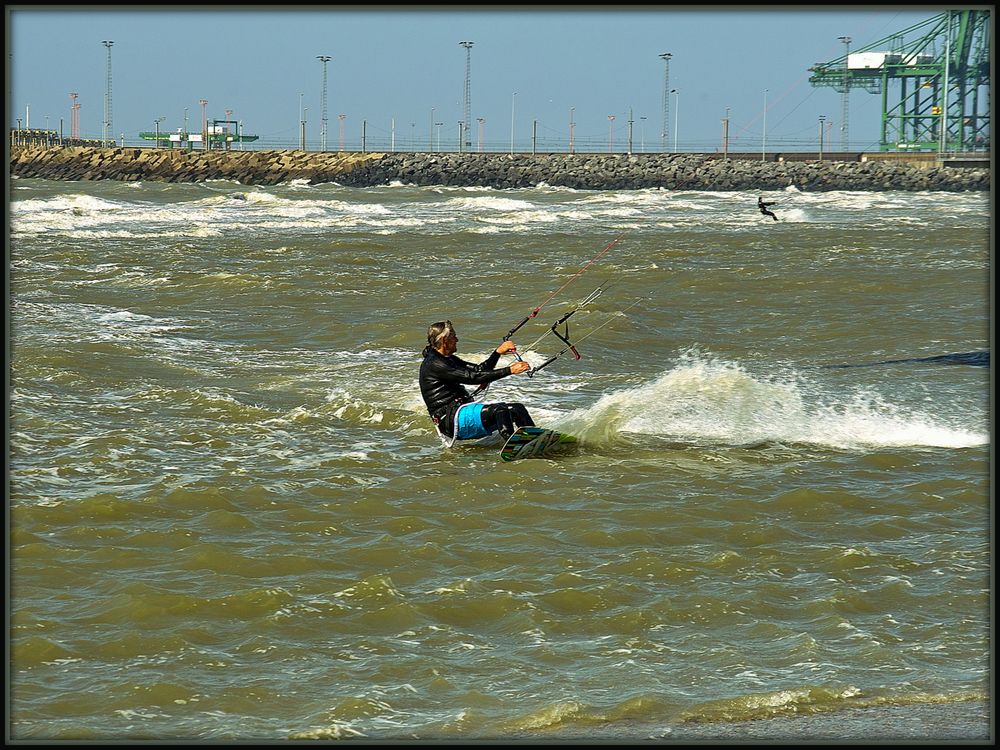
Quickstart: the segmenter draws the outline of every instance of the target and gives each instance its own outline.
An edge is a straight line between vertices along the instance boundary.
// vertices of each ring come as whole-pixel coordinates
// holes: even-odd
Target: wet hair
[[[437,322],[433,324],[428,328],[427,339],[430,348],[437,349],[440,345],[454,330],[452,323],[449,319],[448,321]]]

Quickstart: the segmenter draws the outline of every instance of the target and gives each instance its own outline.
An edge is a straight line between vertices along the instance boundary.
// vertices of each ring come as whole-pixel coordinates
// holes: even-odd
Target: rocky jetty
[[[543,184],[581,189],[606,190],[657,188],[672,190],[774,190],[792,186],[804,191],[854,190],[859,191],[989,191],[991,170],[986,166],[959,167],[939,165],[930,153],[923,162],[884,154],[860,155],[853,161],[788,159],[762,160],[745,155],[724,159],[718,154],[608,154],[354,153],[286,151],[185,151],[164,149],[108,148],[15,147],[11,149],[10,175],[61,180],[100,180],[192,182],[229,179],[245,185],[273,185],[294,180],[362,187],[399,183],[419,185],[480,186],[502,189],[532,187]]]

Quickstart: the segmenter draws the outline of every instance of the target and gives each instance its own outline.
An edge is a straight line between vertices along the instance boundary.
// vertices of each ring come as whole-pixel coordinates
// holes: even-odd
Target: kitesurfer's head
[[[457,334],[450,320],[439,322],[433,324],[429,327],[427,336],[428,344],[431,348],[449,356],[456,351],[458,339]]]

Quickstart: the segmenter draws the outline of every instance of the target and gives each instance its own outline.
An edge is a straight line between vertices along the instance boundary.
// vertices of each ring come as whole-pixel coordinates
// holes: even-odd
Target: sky
[[[464,109],[467,51],[459,42],[470,41],[470,143],[485,150],[507,150],[513,137],[516,149],[547,151],[567,150],[571,127],[577,151],[625,151],[631,127],[633,151],[722,151],[723,118],[729,117],[729,151],[817,150],[822,115],[827,149],[841,145],[842,93],[809,84],[809,66],[843,56],[847,35],[853,52],[958,5],[917,5],[736,6],[632,5],[535,10],[540,6],[480,6],[479,11],[451,6],[253,6],[159,6],[7,5],[8,127],[52,128],[70,136],[70,91],[79,93],[81,137],[102,137],[108,51],[102,42],[112,41],[112,135],[139,146],[139,131],[170,130],[185,126],[200,133],[203,98],[207,118],[240,120],[243,132],[261,137],[256,147],[297,148],[304,118],[307,144],[313,149],[321,144],[322,55],[327,54],[327,146],[338,148],[342,126],[347,149],[360,149],[363,132],[368,150],[457,149]],[[853,89],[849,96],[849,149],[878,150],[881,96]]]

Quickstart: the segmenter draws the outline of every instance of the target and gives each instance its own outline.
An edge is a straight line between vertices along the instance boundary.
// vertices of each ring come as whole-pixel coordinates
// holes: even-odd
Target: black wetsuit
[[[762,198],[758,198],[758,206],[762,214],[767,216],[771,216],[774,220],[774,221],[778,221],[777,216],[766,208],[776,204],[770,203],[763,202]]]
[[[442,435],[449,437],[454,436],[454,417],[460,405],[474,401],[472,397],[463,386],[487,384],[512,374],[511,367],[494,368],[501,356],[495,350],[483,363],[473,364],[465,361],[454,355],[446,357],[428,345],[423,352],[424,358],[419,371],[419,381],[421,393],[429,413]],[[499,429],[505,437],[514,432],[514,426],[529,426],[534,424],[524,406],[520,404],[493,403],[484,406],[482,416],[483,426],[490,431]]]

